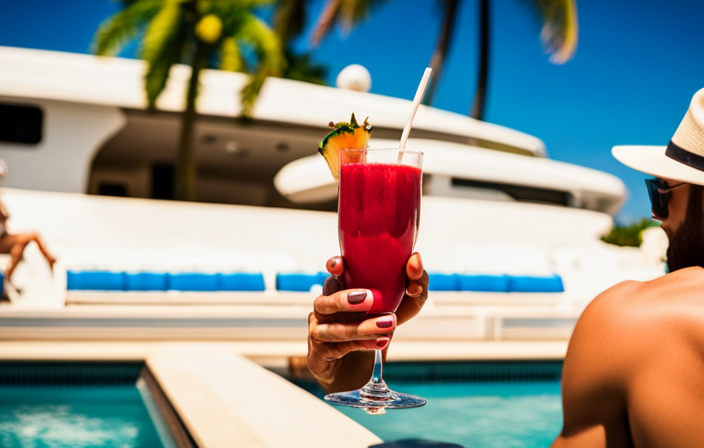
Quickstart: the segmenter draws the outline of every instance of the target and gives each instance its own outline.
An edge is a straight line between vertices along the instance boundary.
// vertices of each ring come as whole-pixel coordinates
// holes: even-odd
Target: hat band
[[[676,161],[704,172],[704,157],[692,153],[680,147],[671,141],[670,141],[667,147],[665,154],[668,157]]]

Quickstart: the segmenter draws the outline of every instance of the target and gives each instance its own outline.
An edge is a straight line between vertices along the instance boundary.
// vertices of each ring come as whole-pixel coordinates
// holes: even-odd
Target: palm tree
[[[286,68],[282,76],[286,78],[318,84],[326,85],[327,68],[323,65],[314,63],[310,52],[306,53],[298,53],[294,51],[292,43],[304,30],[307,18],[307,4],[309,0],[276,0],[274,7],[274,12],[272,20],[273,27],[282,42],[287,63]]]
[[[196,112],[195,107],[201,71],[219,59],[219,67],[224,70],[250,73],[251,79],[242,92],[243,116],[249,117],[255,100],[267,76],[279,76],[285,64],[279,39],[267,24],[253,14],[253,10],[260,6],[269,4],[274,0],[121,0],[123,9],[102,23],[94,38],[93,49],[97,55],[117,55],[129,41],[141,39],[140,57],[148,63],[144,82],[149,108],[154,110],[157,99],[165,87],[171,67],[179,62],[191,66],[191,76],[188,83],[184,112],[182,118],[176,167],[175,198],[183,200],[196,200],[196,182],[197,168],[193,150],[192,136]]]
[[[387,0],[327,0],[315,26],[313,38],[313,45],[317,46],[322,40],[337,24],[341,25],[344,31],[349,31],[353,26],[366,18],[374,9],[389,1]]]
[[[309,0],[276,0],[273,15],[273,26],[284,45],[286,58],[288,63],[283,77],[319,84],[326,84],[327,67],[313,63],[311,53],[295,53],[290,44],[303,33],[306,25]],[[313,46],[317,46],[324,37],[340,22],[346,31],[366,17],[377,6],[389,0],[327,0],[327,1],[315,27],[313,42]]]
[[[521,0],[530,7],[543,24],[540,37],[550,56],[550,61],[557,64],[562,64],[570,60],[576,50],[578,30],[576,6],[576,0]],[[375,8],[388,0],[327,0],[315,27],[313,43],[317,44],[339,22],[344,28],[349,29],[364,18]],[[473,104],[470,115],[474,118],[483,119],[484,115],[486,94],[488,85],[490,36],[490,0],[477,0],[479,7],[479,38],[480,46],[478,66],[478,77]],[[432,104],[434,100],[443,69],[445,60],[450,47],[459,4],[459,0],[438,0],[442,10],[443,20],[437,45],[429,64],[434,71],[423,104]],[[303,3],[305,0],[289,0]]]
[[[429,65],[433,74],[426,93],[423,99],[423,104],[432,105],[434,101],[445,60],[450,48],[454,27],[457,8],[460,0],[440,0],[441,7],[443,11],[443,22],[440,29],[440,34],[436,48],[431,58]]]
[[[540,38],[546,50],[550,55],[550,62],[557,64],[564,64],[572,58],[576,50],[578,35],[576,0],[522,0],[534,13],[542,23]],[[480,120],[484,118],[486,94],[488,85],[490,34],[490,0],[479,0],[479,20],[480,26],[478,79],[473,104],[471,109],[470,116]]]

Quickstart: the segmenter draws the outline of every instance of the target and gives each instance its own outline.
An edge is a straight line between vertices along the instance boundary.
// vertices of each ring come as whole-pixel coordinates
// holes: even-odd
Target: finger
[[[404,297],[399,307],[396,312],[397,318],[397,324],[401,324],[406,322],[415,316],[420,312],[427,300],[428,294],[428,274],[424,271],[420,278],[416,281],[410,281],[407,289],[407,293]]]
[[[410,297],[415,298],[419,297],[423,292],[425,289],[422,284],[421,284],[417,281],[413,281],[408,283],[408,285],[406,289],[406,295]]]
[[[420,297],[423,293],[427,298],[427,294],[429,282],[429,277],[426,271],[422,271],[420,276],[415,279],[409,279],[406,289],[406,295],[415,298]]]
[[[336,343],[354,341],[374,340],[380,336],[392,333],[396,327],[396,316],[393,314],[388,314],[379,317],[367,319],[359,323],[342,323],[338,322],[330,323],[325,323],[313,322],[309,329],[310,336],[314,341]]]
[[[345,289],[341,279],[335,276],[329,276],[325,281],[323,285],[323,295],[329,296],[341,290]]]
[[[424,266],[420,255],[417,251],[411,255],[408,261],[406,267],[406,273],[409,280],[416,280],[420,279],[424,271]]]
[[[369,290],[358,289],[360,290],[349,290],[339,291],[331,295],[322,295],[317,297],[314,302],[314,311],[319,314],[327,315],[342,312],[357,312],[366,311],[371,308],[373,301],[373,293]]]
[[[334,256],[329,259],[326,264],[326,268],[328,272],[332,275],[337,276],[341,276],[344,271],[344,262],[341,256]]]
[[[375,339],[376,340],[364,341],[360,341],[360,343],[365,349],[372,350],[370,349],[377,350],[384,350],[388,345],[392,337],[387,336],[383,336]]]
[[[318,357],[327,361],[331,361],[339,359],[354,351],[367,350],[382,350],[386,348],[390,342],[390,338],[386,336],[382,336],[368,341],[351,341],[335,343],[315,343],[315,350]]]

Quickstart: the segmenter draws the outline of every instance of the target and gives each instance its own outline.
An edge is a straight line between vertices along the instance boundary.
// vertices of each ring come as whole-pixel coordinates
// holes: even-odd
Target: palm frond
[[[307,15],[307,0],[278,0],[276,4],[272,21],[274,29],[284,43],[289,42],[301,34],[304,29]]]
[[[303,53],[299,54],[295,53],[288,47],[284,53],[287,61],[287,65],[283,75],[284,78],[290,79],[322,85],[328,85],[326,80],[328,73],[328,67],[322,64],[318,64],[314,62],[311,53]]]
[[[253,48],[257,57],[258,66],[249,83],[243,88],[242,97],[243,116],[247,118],[251,117],[251,113],[258,94],[268,76],[279,76],[283,73],[286,63],[279,37],[267,24],[253,14],[249,14],[243,21],[235,39],[243,44]]]
[[[250,77],[250,81],[243,89],[241,93],[242,114],[243,118],[248,119],[252,118],[252,111],[259,93],[267,77],[265,71],[260,68],[257,73]]]
[[[345,32],[349,32],[355,25],[365,19],[374,9],[387,2],[389,0],[328,0],[323,9],[314,28],[313,37],[313,45],[317,46],[328,33],[339,23]]]
[[[282,74],[286,64],[280,39],[276,33],[263,21],[259,18],[249,13],[243,21],[238,33],[234,37],[239,41],[252,47],[256,53],[260,68],[264,70],[268,76],[279,76]]]
[[[578,30],[577,9],[575,0],[523,0],[529,7],[535,11],[542,22],[542,28],[540,33],[541,41],[550,57],[551,62],[557,64],[563,64],[570,60],[575,54],[578,40]]]
[[[135,0],[125,4],[125,8],[104,21],[99,27],[94,36],[91,46],[91,51],[97,55],[117,55],[126,44],[135,39],[144,26],[158,13],[163,4],[163,0]]]
[[[373,10],[387,1],[388,0],[343,0],[340,10],[340,21],[343,28],[348,31],[356,24],[366,19]]]
[[[277,0],[198,0],[197,7],[197,12],[200,17],[210,14],[218,16],[223,23],[223,30],[224,34],[232,34],[240,25],[244,17],[252,13],[254,9],[267,6],[276,3]]]
[[[220,69],[222,70],[236,72],[247,71],[247,67],[238,44],[233,37],[227,37],[223,39],[220,48]]]
[[[184,0],[166,0],[162,8],[151,22],[144,35],[140,56],[147,61],[148,67],[145,79],[145,84],[148,102],[150,107],[154,107],[156,100],[165,87],[171,66],[181,60],[186,40],[186,25],[181,4]]]
[[[334,27],[337,22],[341,4],[343,0],[327,0],[327,1],[314,27],[312,43],[316,47],[322,40]]]

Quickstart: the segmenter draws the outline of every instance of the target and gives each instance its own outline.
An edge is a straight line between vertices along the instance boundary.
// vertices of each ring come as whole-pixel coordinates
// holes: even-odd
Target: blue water
[[[517,448],[549,447],[561,429],[562,423],[560,385],[558,381],[541,382],[484,382],[437,384],[401,382],[389,386],[401,392],[422,396],[428,400],[428,404],[422,408],[401,410],[390,410],[383,416],[370,416],[358,409],[335,407],[370,430],[386,442],[406,440],[420,440],[458,444],[466,448]]]
[[[16,387],[0,386],[0,448],[85,448],[89,447],[132,448],[159,448],[163,446],[137,388],[133,385],[80,387],[62,386]]]

